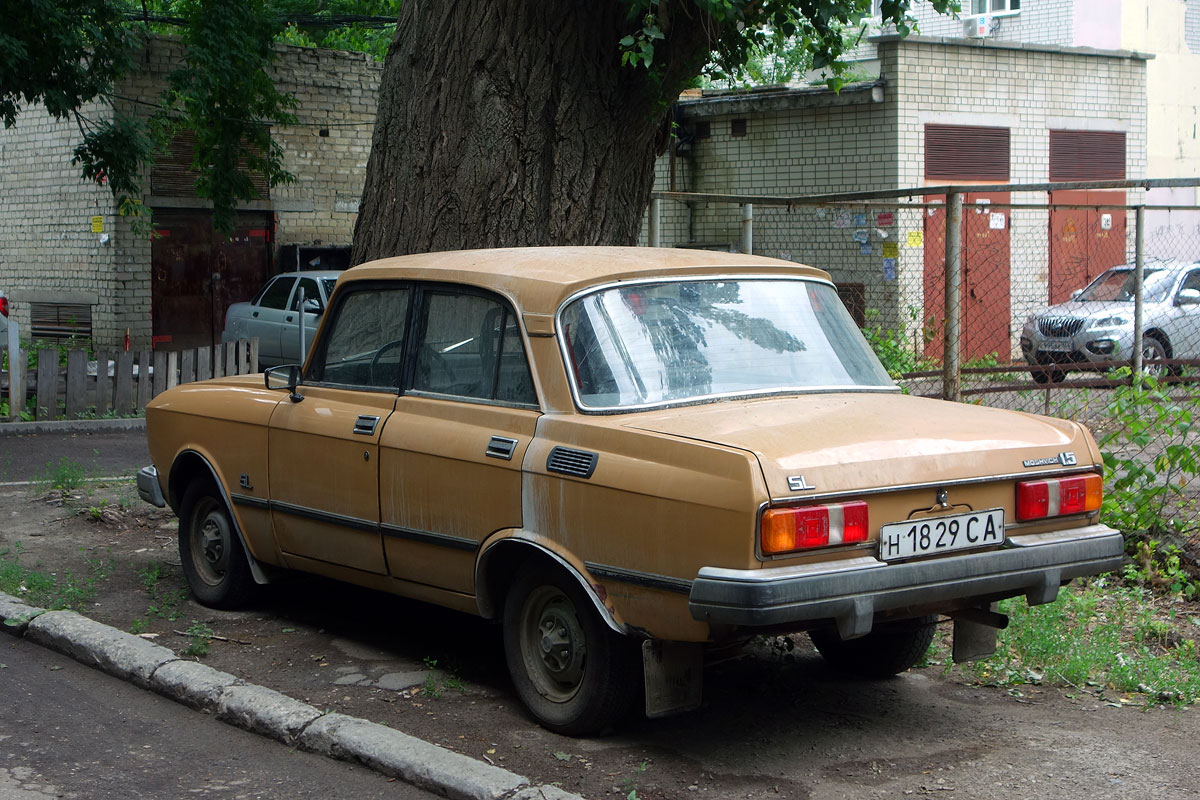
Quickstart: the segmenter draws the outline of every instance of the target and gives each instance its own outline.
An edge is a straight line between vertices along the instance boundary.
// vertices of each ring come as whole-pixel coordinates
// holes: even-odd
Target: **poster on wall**
[[[887,281],[894,281],[896,278],[896,269],[897,259],[893,258],[885,258],[883,261],[883,269],[884,279]]]

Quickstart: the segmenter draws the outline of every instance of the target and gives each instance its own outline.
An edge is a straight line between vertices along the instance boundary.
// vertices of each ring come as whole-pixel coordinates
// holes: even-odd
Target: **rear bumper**
[[[139,496],[142,500],[161,508],[167,505],[159,483],[156,467],[151,465],[140,469],[137,474],[137,487]]]
[[[1125,541],[1119,532],[1100,524],[1052,533],[1010,537],[1004,549],[889,565],[869,555],[830,563],[752,570],[736,570],[706,567],[701,569],[691,588],[689,607],[695,620],[751,627],[830,621],[835,623],[843,639],[868,634],[876,613],[912,607],[921,609],[944,603],[948,609],[971,597],[992,600],[1024,594],[1031,605],[1054,601],[1060,585],[1071,579],[1115,570],[1122,562]]]

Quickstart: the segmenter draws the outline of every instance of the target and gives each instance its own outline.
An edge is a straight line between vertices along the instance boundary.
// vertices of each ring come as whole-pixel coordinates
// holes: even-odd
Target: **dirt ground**
[[[183,654],[194,640],[186,632],[207,626],[216,636],[202,662],[323,708],[364,717],[589,798],[840,798],[909,797],[968,798],[1194,796],[1200,783],[1200,709],[1131,706],[1069,687],[1024,687],[1019,691],[964,685],[935,665],[877,683],[846,680],[827,669],[802,636],[790,661],[764,642],[706,670],[704,706],[696,712],[658,721],[641,721],[607,738],[573,739],[546,732],[527,720],[508,683],[498,627],[471,617],[323,580],[301,577],[270,588],[254,609],[235,613],[207,610],[188,598],[179,564],[173,515],[141,503],[131,482],[81,488],[65,498],[43,486],[0,486],[0,554],[79,586],[94,582],[95,594],[81,610],[90,617],[127,631],[156,635],[155,641]]]

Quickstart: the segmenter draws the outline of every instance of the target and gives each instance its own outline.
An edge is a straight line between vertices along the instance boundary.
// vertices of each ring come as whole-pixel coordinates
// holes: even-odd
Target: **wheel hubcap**
[[[524,607],[521,636],[523,653],[527,674],[539,694],[555,702],[566,702],[576,694],[583,680],[586,651],[586,638],[573,605],[568,597],[555,587],[540,587],[531,593]]]
[[[226,519],[221,509],[216,506],[215,502],[210,501],[198,507],[194,516],[196,523],[192,526],[191,537],[191,560],[199,577],[206,583],[214,586],[220,583],[227,570],[230,545],[230,530]]]

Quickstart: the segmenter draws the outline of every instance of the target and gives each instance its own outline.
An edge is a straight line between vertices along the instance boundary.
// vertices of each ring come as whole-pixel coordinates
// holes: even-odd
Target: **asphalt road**
[[[120,797],[126,800],[207,797],[230,798],[393,798],[401,800],[426,800],[434,795],[360,767],[289,748],[277,742],[241,730],[116,679],[23,639],[0,635],[0,767],[0,800],[43,800],[47,797],[78,798]]]
[[[0,483],[41,480],[65,463],[82,470],[89,477],[134,476],[139,468],[151,463],[144,430],[87,433],[5,434],[0,430]]]

